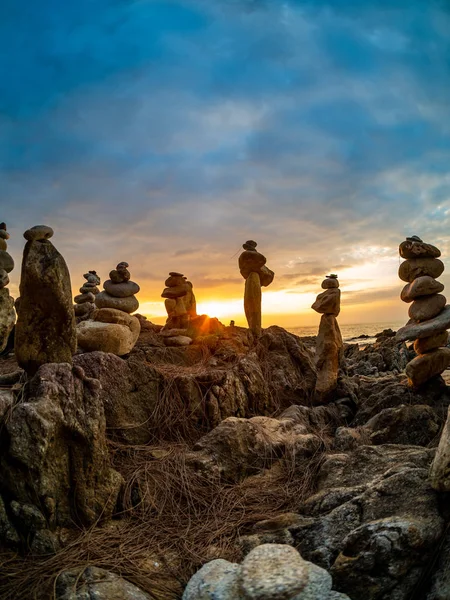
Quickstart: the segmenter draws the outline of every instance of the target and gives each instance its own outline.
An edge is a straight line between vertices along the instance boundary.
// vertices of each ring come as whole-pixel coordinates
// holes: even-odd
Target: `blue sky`
[[[255,238],[277,276],[267,293],[269,312],[302,312],[319,289],[322,275],[332,270],[340,272],[343,291],[347,282],[348,320],[388,320],[407,312],[398,300],[397,245],[406,235],[417,234],[441,247],[444,259],[450,249],[448,220],[450,185],[450,14],[443,1],[381,1],[177,0],[81,0],[76,2],[4,0],[0,8],[0,219],[7,222],[12,235],[9,249],[17,264],[10,289],[16,290],[24,229],[42,222],[55,227],[54,241],[69,263],[76,290],[86,269],[98,269],[104,276],[121,260],[129,261],[134,278],[144,287],[141,296],[150,315],[156,311],[164,279],[169,270],[184,270],[207,301],[241,297],[242,285],[234,256],[245,239]]]

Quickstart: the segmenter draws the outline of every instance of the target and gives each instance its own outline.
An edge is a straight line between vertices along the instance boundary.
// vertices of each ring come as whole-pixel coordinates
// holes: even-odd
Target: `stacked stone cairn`
[[[176,272],[170,272],[168,278],[165,282],[165,287],[161,295],[165,300],[165,306],[168,316],[164,329],[166,330],[175,329],[187,329],[190,315],[186,307],[186,304],[192,312],[192,296],[193,298],[192,286],[183,274]]]
[[[0,353],[4,351],[7,345],[9,337],[15,323],[14,299],[9,294],[9,289],[6,287],[9,283],[9,273],[14,269],[14,262],[7,250],[7,241],[10,237],[5,223],[0,223]]]
[[[17,318],[15,333],[15,352],[17,361],[30,377],[34,375],[41,366],[47,363],[72,363],[72,357],[76,350],[76,326],[73,306],[70,276],[65,260],[49,240],[53,235],[53,229],[44,225],[37,225],[26,231],[23,235],[27,241],[24,249],[20,285],[20,296],[16,302]]]
[[[110,278],[103,285],[104,291],[95,295],[95,305],[98,309],[93,314],[92,319],[79,323],[77,327],[78,346],[86,351],[101,351],[113,353],[119,356],[123,356],[131,352],[139,337],[141,328],[139,320],[130,314],[138,309],[139,303],[135,296],[140,290],[139,285],[131,280],[127,262],[121,262],[109,273]]]
[[[262,297],[261,290],[261,286],[265,287],[271,284],[274,278],[274,272],[265,266],[268,259],[256,250],[257,243],[252,240],[248,240],[243,245],[244,250],[239,257],[239,266],[240,272],[245,280],[244,303],[244,309],[249,328],[257,339],[261,334],[261,324],[262,316],[261,303]]]
[[[197,317],[196,304],[196,299],[193,290],[193,286],[192,282],[188,281],[186,277],[183,277],[188,287],[187,293],[183,298],[183,302],[185,306],[186,311],[188,315],[189,319],[194,319]]]
[[[326,276],[321,286],[325,291],[318,295],[311,308],[322,315],[316,342],[316,349],[315,360],[317,372],[317,377],[315,391],[315,401],[320,402],[326,402],[331,400],[337,386],[339,368],[343,358],[343,343],[341,333],[336,318],[340,312],[340,294],[339,283],[336,273]]]
[[[74,297],[74,303],[75,301],[74,309],[77,322],[89,319],[95,311],[95,297],[100,291],[97,286],[100,285],[100,278],[95,271],[90,271],[82,276],[87,280],[80,289],[80,294]]]
[[[446,304],[446,298],[441,293],[445,286],[436,279],[444,272],[444,263],[438,258],[441,254],[440,250],[431,244],[425,243],[417,236],[407,237],[399,246],[400,256],[406,260],[400,264],[399,271],[400,280],[407,282],[401,293],[401,299],[410,305],[408,313],[410,319],[406,326],[399,330],[396,337],[398,341],[415,340],[414,349],[418,356],[408,363],[405,370],[408,377],[409,383],[412,387],[418,387],[434,376],[440,375],[450,364],[450,348],[446,347],[448,340],[447,330],[450,325],[450,306]]]

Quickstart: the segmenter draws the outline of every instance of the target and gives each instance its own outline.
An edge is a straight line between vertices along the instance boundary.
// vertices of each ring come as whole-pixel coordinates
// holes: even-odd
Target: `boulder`
[[[27,242],[24,250],[20,286],[20,301],[17,308],[17,322],[15,332],[15,351],[18,364],[32,376],[40,366],[47,363],[72,363],[72,356],[76,349],[76,326],[72,298],[71,283],[67,266],[62,256],[48,239],[37,239]]]
[[[95,296],[95,303],[98,308],[109,308],[116,309],[122,311],[126,313],[132,313],[136,311],[139,307],[139,303],[135,296],[123,297],[116,297],[112,296],[105,291],[103,291]]]
[[[437,279],[444,271],[444,264],[440,259],[434,258],[414,258],[412,259],[408,259],[401,263],[399,269],[398,274],[400,279],[406,282],[411,282],[418,277],[427,276]]]
[[[240,596],[239,585],[237,576],[240,569],[240,565],[221,559],[216,559],[204,565],[189,581],[183,593],[182,600],[209,600],[213,599],[220,600],[239,600]]]
[[[7,345],[10,334],[14,326],[16,318],[16,315],[14,307],[14,299],[9,294],[9,290],[3,287],[0,291],[0,354],[4,351]]]
[[[407,303],[411,302],[417,298],[423,296],[427,296],[439,293],[444,290],[444,285],[432,277],[428,276],[422,276],[415,279],[410,283],[406,284],[402,290],[401,295],[401,300]]]
[[[90,599],[94,600],[151,600],[151,596],[141,590],[136,586],[118,575],[94,566],[89,566],[78,569],[72,569],[60,572],[56,581],[56,600],[86,600]]]
[[[324,314],[321,318],[318,334],[316,340],[316,353],[315,360],[317,372],[317,379],[315,393],[317,401],[326,401],[330,399],[337,386],[339,367],[343,357],[343,342],[339,327],[336,318],[332,315]]]
[[[96,351],[109,352],[118,356],[122,356],[130,353],[137,341],[141,330],[140,323],[138,319],[122,311],[109,308],[105,308],[97,311],[93,316],[93,320],[83,321],[77,325],[77,337],[79,347],[88,352]]]
[[[414,351],[418,354],[423,354],[430,351],[443,346],[446,346],[448,342],[448,333],[446,330],[429,337],[418,339],[414,342]]]
[[[434,376],[441,374],[446,368],[450,366],[450,348],[439,348],[423,355],[419,355],[407,364],[405,371],[411,386],[418,386],[424,383],[429,379]]]
[[[450,305],[446,305],[439,315],[428,321],[420,323],[411,322],[398,330],[396,336],[396,341],[402,341],[419,339],[428,337],[444,331],[450,327]]]
[[[442,310],[446,304],[446,298],[441,294],[436,294],[415,299],[410,306],[408,313],[410,319],[419,322],[429,320],[437,316]]]
[[[340,299],[341,293],[340,289],[336,288],[331,288],[322,293],[317,296],[316,300],[311,307],[315,311],[322,314],[328,314],[338,316],[340,311]]]

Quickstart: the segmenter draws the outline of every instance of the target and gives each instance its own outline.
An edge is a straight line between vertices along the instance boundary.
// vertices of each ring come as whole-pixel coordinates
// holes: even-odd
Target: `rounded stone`
[[[6,251],[7,249],[7,244],[6,240],[0,237],[0,251]]]
[[[74,312],[76,317],[83,317],[89,314],[95,310],[95,304],[86,302],[85,302],[81,304],[75,304],[74,307]]]
[[[249,600],[289,600],[301,592],[306,587],[308,580],[308,564],[293,547],[282,544],[263,544],[252,550],[245,558],[242,564],[239,578],[240,587],[245,598]]]
[[[9,233],[4,229],[0,229],[0,239],[6,240],[5,241],[9,239],[10,237]]]
[[[4,269],[0,269],[0,289],[1,289],[7,286],[9,283],[10,282],[8,274]]]
[[[9,291],[6,287],[0,290],[0,353],[4,350],[7,345],[8,339],[16,320],[16,315],[14,307],[14,299],[9,295]]]
[[[173,272],[171,273],[170,273],[168,278],[166,279],[165,284],[166,287],[177,287],[181,286],[185,284],[185,280],[183,275]]]
[[[328,599],[332,586],[332,577],[326,570],[312,563],[307,562],[308,568],[308,580],[306,586],[299,595],[295,596],[295,600],[311,600]]]
[[[341,293],[340,289],[336,288],[328,289],[317,296],[316,300],[311,307],[312,309],[321,314],[328,314],[338,316],[340,311],[340,297]]]
[[[259,273],[261,269],[266,263],[266,257],[257,251],[255,250],[244,250],[239,257],[238,263],[241,275],[246,279],[253,272]]]
[[[444,285],[432,277],[427,276],[416,277],[412,282],[405,285],[400,296],[403,301],[408,303],[421,296],[427,296],[442,292],[444,289]]]
[[[321,287],[324,289],[328,289],[339,288],[339,282],[337,278],[327,278],[321,282]]]
[[[135,295],[140,291],[140,287],[137,283],[130,281],[118,283],[114,283],[110,280],[106,280],[103,285],[106,292],[112,296],[119,298],[124,298]]]
[[[430,320],[437,316],[442,310],[446,304],[446,298],[441,294],[433,294],[435,295],[427,296],[414,300],[410,306],[408,312],[410,319],[418,322]]]
[[[179,335],[175,336],[169,337],[164,337],[164,343],[166,346],[173,347],[183,347],[188,346],[193,343],[191,342],[193,341],[191,337],[183,335]]]
[[[432,377],[440,374],[450,366],[450,348],[438,348],[438,349],[416,357],[406,365],[405,371],[409,381],[410,385],[416,387],[421,385]]]
[[[183,280],[183,282],[181,285],[172,287],[166,287],[163,291],[161,295],[164,298],[172,299],[176,299],[187,295],[188,287]]]
[[[53,236],[54,232],[52,228],[48,226],[42,225],[38,225],[31,228],[24,232],[23,237],[28,241],[32,241],[45,240],[49,239]]]
[[[414,349],[417,354],[420,355],[440,347],[445,347],[448,342],[448,331],[443,331],[441,332],[426,338],[418,339],[414,342]]]
[[[93,303],[94,303],[95,299],[95,295],[90,292],[81,294],[75,296],[74,301],[77,304],[81,304],[86,302]]]
[[[94,285],[96,284],[86,284],[82,286],[79,291],[82,294],[90,293],[95,295],[98,294],[100,290]]]
[[[259,274],[261,286],[266,287],[272,283],[274,278],[274,272],[265,265],[260,269]]]
[[[140,324],[139,320],[118,310],[112,312],[104,313],[105,310],[111,311],[113,309],[103,309],[98,311],[94,316],[94,320],[90,321],[84,321],[78,324],[77,329],[77,338],[79,347],[87,351],[99,351],[112,353],[118,356],[122,356],[131,352],[140,334]]]
[[[216,559],[204,565],[189,581],[182,596],[182,600],[210,600],[214,599],[221,600],[239,600],[240,596],[238,586],[238,575],[240,568],[239,564],[229,562],[223,559]]]
[[[9,253],[5,251],[1,250],[0,251],[0,269],[4,269],[7,273],[11,272],[14,268],[14,263],[13,259]]]
[[[115,309],[120,310],[126,313],[132,313],[136,311],[139,307],[139,303],[135,296],[132,296],[124,298],[117,298],[104,291],[95,296],[95,303],[98,308],[111,308]]]
[[[406,282],[411,282],[415,279],[422,276],[429,276],[436,279],[444,272],[444,264],[440,259],[434,258],[415,258],[413,259],[407,259],[400,265],[398,273],[400,279]]]
[[[421,258],[438,258],[441,254],[440,250],[436,247],[430,244],[421,241],[417,241],[412,238],[410,238],[400,244],[399,248],[399,252],[401,257],[406,259]]]

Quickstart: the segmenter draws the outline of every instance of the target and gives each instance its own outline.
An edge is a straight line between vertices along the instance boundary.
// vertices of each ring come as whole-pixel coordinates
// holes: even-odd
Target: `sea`
[[[385,323],[371,323],[343,324],[339,323],[339,325],[344,342],[351,343],[357,343],[370,344],[376,341],[376,334],[381,332],[385,329],[391,329],[395,331],[404,326],[406,322],[387,322]],[[306,327],[286,327],[287,330],[300,337],[314,336],[317,335],[318,330],[318,326],[310,326]],[[369,336],[362,338],[360,336]]]

